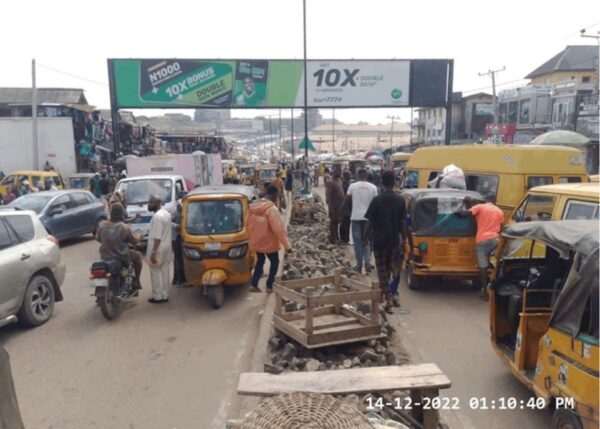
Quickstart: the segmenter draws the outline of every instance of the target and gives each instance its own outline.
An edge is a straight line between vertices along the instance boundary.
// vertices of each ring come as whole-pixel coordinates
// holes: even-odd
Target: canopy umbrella
[[[369,150],[365,155],[365,159],[369,159],[373,156],[377,156],[383,159],[384,158],[384,154],[381,151],[377,150]]]
[[[553,131],[550,131],[540,135],[531,140],[529,144],[536,145],[560,145],[574,147],[580,147],[585,145],[590,142],[590,139],[582,134],[566,130],[557,130]]]
[[[372,155],[368,157],[367,160],[373,163],[380,163],[384,161],[383,157],[378,155]]]

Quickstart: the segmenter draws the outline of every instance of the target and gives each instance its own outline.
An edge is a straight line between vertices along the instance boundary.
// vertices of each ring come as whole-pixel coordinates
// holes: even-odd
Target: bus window
[[[564,214],[563,219],[580,220],[589,220],[598,219],[599,204],[595,203],[579,201],[569,201],[566,206]]]
[[[553,196],[529,195],[523,202],[515,212],[514,219],[516,222],[531,221],[544,221],[551,220],[557,198]]]
[[[537,186],[548,185],[552,184],[554,179],[550,176],[529,176],[527,179],[527,189],[532,188]]]
[[[466,174],[466,185],[467,189],[478,192],[485,198],[489,196],[496,197],[498,188],[499,178],[498,176],[492,175]]]
[[[575,176],[571,176],[573,177],[560,177],[558,181],[558,183],[581,183],[582,180],[581,177]]]

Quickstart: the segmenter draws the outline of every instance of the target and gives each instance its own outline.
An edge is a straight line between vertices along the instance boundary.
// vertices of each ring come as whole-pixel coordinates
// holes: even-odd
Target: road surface
[[[150,286],[147,266],[142,276],[143,292],[114,322],[105,321],[95,304],[88,278],[91,261],[97,258],[98,244],[89,237],[71,241],[62,245],[61,254],[67,265],[67,275],[62,289],[66,300],[56,304],[53,318],[42,327],[27,329],[14,325],[0,329],[0,342],[10,354],[19,403],[26,427],[40,429],[76,429],[89,428],[149,429],[222,428],[236,402],[235,391],[240,367],[244,366],[254,345],[254,333],[265,298],[262,294],[248,294],[243,287],[228,294],[224,307],[214,311],[196,288],[172,288],[170,303],[157,305],[149,304]]]
[[[409,290],[404,280],[400,290],[401,303],[409,310],[410,314],[390,316],[393,322],[400,325],[401,343],[410,351],[415,362],[435,362],[452,381],[451,389],[441,391],[443,396],[460,399],[460,410],[445,414],[451,427],[498,429],[512,428],[549,429],[551,420],[551,412],[544,410],[470,410],[469,398],[486,398],[489,406],[492,400],[513,398],[526,401],[531,397],[532,393],[515,379],[507,366],[502,363],[491,347],[489,336],[489,324],[487,303],[478,298],[478,293],[470,285],[449,282],[435,283],[423,290],[415,291]]]

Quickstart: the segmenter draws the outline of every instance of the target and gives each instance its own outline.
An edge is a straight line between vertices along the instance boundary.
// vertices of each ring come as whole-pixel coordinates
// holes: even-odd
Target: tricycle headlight
[[[198,249],[189,247],[184,247],[183,250],[185,255],[187,259],[192,260],[198,260],[202,259],[202,257],[201,253]]]
[[[245,244],[244,245],[233,247],[229,249],[228,257],[234,259],[243,257],[246,254],[248,246],[249,245]]]

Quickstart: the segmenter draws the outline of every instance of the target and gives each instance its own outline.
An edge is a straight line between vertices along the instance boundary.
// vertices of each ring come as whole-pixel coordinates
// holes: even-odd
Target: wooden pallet
[[[380,294],[378,282],[374,282],[370,285],[342,276],[339,268],[333,275],[308,279],[286,281],[276,280],[274,289],[275,295],[275,306],[273,318],[273,323],[275,328],[310,349],[346,343],[356,342],[383,337],[379,315],[379,300]],[[368,317],[344,307],[342,305],[354,303],[369,300],[372,311]],[[283,306],[283,298],[289,301],[293,301],[305,308],[302,310],[289,312],[285,312]],[[314,295],[314,287],[333,283],[333,291],[319,296]],[[350,291],[342,293],[341,286],[349,287]]]

